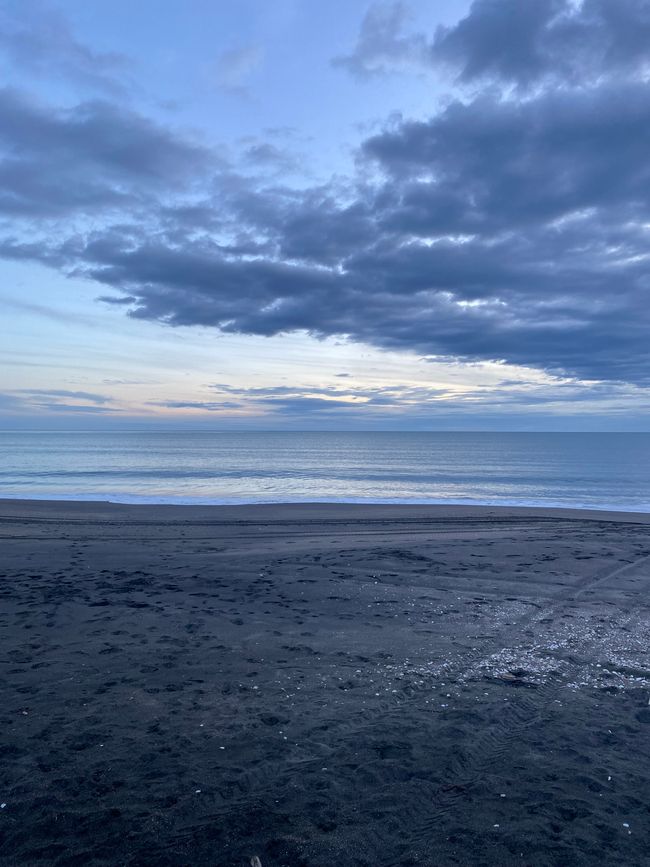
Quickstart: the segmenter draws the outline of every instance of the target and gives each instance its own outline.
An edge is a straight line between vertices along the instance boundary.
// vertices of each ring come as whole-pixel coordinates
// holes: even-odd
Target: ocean
[[[618,433],[331,432],[125,432],[121,433],[39,432],[0,432],[0,493],[1,497],[100,500],[117,502],[227,504],[275,502],[325,502],[442,503],[579,507],[650,512],[650,433]]]

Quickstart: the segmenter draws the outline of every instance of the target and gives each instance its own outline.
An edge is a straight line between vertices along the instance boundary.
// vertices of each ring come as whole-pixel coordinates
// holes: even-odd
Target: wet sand
[[[0,865],[249,865],[256,855],[263,867],[314,865],[649,865],[650,846],[650,516],[552,510],[406,506],[315,506],[176,507],[0,501]]]

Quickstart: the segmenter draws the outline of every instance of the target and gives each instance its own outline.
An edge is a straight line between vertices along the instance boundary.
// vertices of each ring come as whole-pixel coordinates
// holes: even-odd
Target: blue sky
[[[650,128],[650,3],[645,0],[589,0],[389,2],[274,0],[153,2],[0,1],[0,250],[1,264],[0,425],[5,428],[73,429],[132,428],[648,430],[650,364],[646,268],[650,181],[645,144]]]

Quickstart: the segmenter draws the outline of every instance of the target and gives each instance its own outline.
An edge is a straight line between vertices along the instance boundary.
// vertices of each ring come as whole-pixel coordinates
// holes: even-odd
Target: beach
[[[618,512],[455,506],[353,505],[166,506],[0,500],[1,774],[0,865],[249,865],[257,857],[262,867],[333,865],[649,865],[650,853],[650,515]]]

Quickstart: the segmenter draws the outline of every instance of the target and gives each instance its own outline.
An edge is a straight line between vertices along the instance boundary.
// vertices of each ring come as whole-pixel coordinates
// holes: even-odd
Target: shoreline
[[[645,524],[650,523],[650,512],[643,512],[602,508],[597,509],[566,507],[472,504],[347,502],[337,501],[216,503],[212,504],[182,503],[135,503],[96,499],[42,499],[0,497],[0,519],[45,516],[56,514],[74,516],[83,515],[87,517],[89,510],[103,517],[134,516],[151,519],[200,519],[227,520],[230,511],[240,519],[251,521],[270,517],[274,511],[280,520],[298,520],[307,516],[311,519],[336,518],[340,520],[357,520],[364,517],[386,520],[408,517],[425,520],[476,518],[509,518],[524,517],[546,519],[586,520]]]

